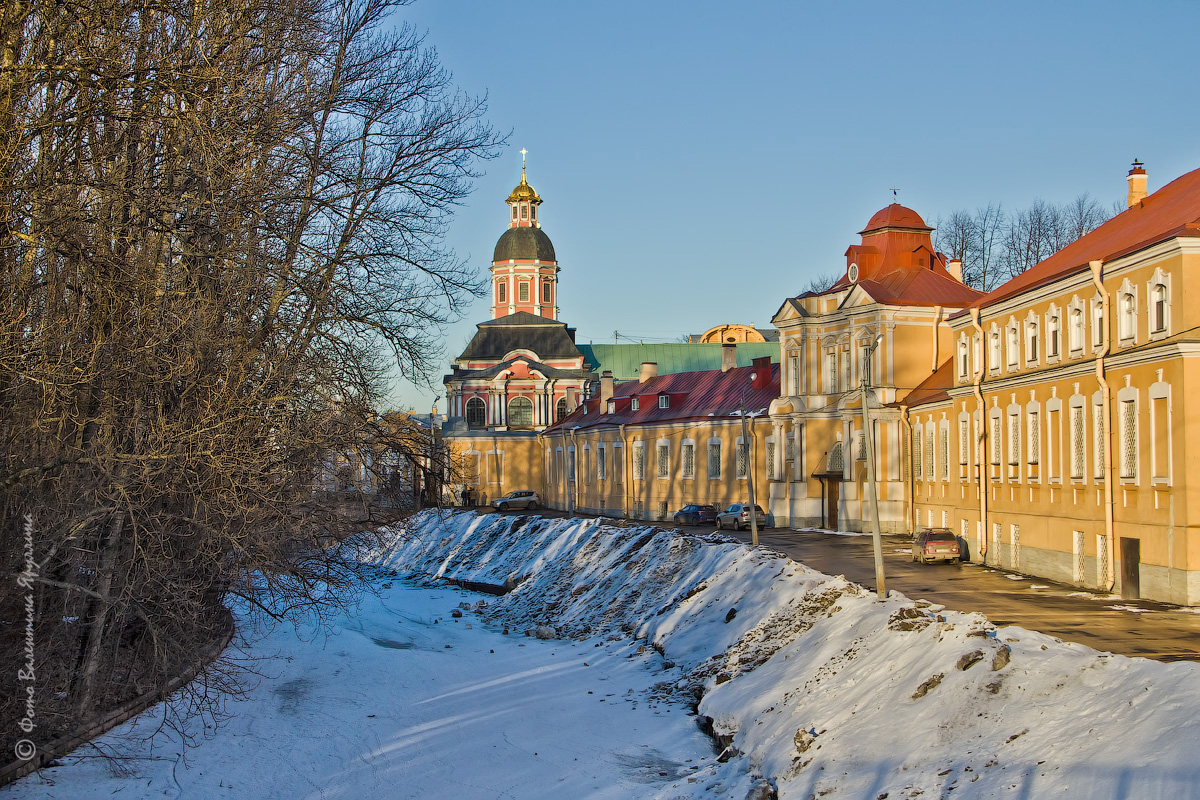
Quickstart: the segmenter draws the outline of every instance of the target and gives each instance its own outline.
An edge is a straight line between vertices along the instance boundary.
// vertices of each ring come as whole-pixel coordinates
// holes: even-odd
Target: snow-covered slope
[[[405,576],[516,587],[486,607],[493,620],[524,627],[552,626],[559,636],[579,639],[616,632],[645,639],[684,673],[667,691],[700,699],[699,710],[728,745],[724,786],[743,791],[761,777],[774,784],[780,797],[1013,797],[1164,798],[1200,797],[1200,667],[1191,663],[1168,664],[1116,656],[1014,627],[995,629],[982,615],[953,612],[896,595],[882,602],[860,587],[815,572],[778,554],[715,537],[698,538],[650,527],[607,527],[594,520],[550,520],[533,517],[426,511],[369,557]]]

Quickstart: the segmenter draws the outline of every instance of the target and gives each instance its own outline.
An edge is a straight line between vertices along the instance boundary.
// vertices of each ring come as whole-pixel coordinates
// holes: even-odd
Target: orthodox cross
[[[527,150],[523,148],[519,151],[522,156],[522,166],[524,172],[527,152]]]
[[[894,203],[898,202],[898,194],[897,196],[898,191],[897,187],[893,186],[891,190],[893,191],[893,199]]]

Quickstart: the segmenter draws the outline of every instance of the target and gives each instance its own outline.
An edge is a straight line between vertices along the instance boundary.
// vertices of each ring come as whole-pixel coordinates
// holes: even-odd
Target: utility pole
[[[745,404],[745,392],[743,392],[740,407],[743,437],[746,449],[748,493],[749,497],[749,514],[751,522],[752,543],[755,547],[759,544],[753,474],[753,454],[747,426],[747,414]]]
[[[878,506],[878,495],[875,472],[875,457],[873,429],[869,408],[869,398],[871,383],[871,360],[874,352],[884,337],[881,332],[866,350],[863,366],[863,375],[861,392],[866,450],[868,490],[868,495],[872,526],[872,535],[876,577],[877,597],[881,599],[887,598],[881,542],[881,530]]]

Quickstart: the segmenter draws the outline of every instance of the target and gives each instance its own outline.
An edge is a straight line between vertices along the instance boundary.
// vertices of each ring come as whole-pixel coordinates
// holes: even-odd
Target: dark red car
[[[929,528],[921,531],[914,537],[912,548],[912,561],[924,563],[941,560],[949,562],[960,560],[960,549],[957,537],[951,530],[943,528]]]

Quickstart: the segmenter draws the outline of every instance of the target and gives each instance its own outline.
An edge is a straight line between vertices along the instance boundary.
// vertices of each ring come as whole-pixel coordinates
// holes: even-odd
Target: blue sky
[[[1038,198],[1061,203],[1087,191],[1106,205],[1124,198],[1126,170],[1135,156],[1145,162],[1151,190],[1200,165],[1200,104],[1195,103],[1194,37],[1200,6],[1188,3],[1005,3],[609,2],[422,0],[396,14],[423,32],[463,91],[489,95],[489,119],[499,131],[512,131],[505,154],[491,162],[449,229],[448,244],[486,276],[494,243],[506,227],[505,197],[520,178],[520,148],[528,149],[528,179],[543,197],[542,226],[555,245],[560,265],[560,318],[578,329],[578,341],[612,342],[614,331],[645,341],[668,341],[730,321],[767,327],[774,310],[815,275],[844,269],[843,253],[872,214],[892,201],[892,191],[933,225],[939,215],[992,202],[1022,208]],[[461,322],[446,328],[446,356],[432,391],[397,380],[391,398],[395,407],[427,411],[447,367],[490,311],[480,297]]]

